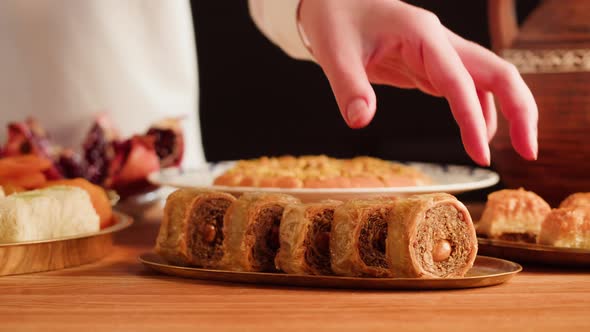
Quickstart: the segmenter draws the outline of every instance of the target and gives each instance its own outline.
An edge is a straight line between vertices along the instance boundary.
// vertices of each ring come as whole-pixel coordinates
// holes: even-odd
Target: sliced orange
[[[74,179],[65,179],[49,181],[43,185],[46,187],[61,185],[78,187],[86,191],[89,195],[93,206],[100,219],[100,225],[101,229],[110,226],[113,221],[111,203],[105,191],[102,187],[95,185],[88,181],[82,178],[78,178]]]
[[[46,178],[44,174],[38,171],[33,173],[27,174],[22,174],[6,177],[0,176],[0,185],[4,186],[10,185],[27,189],[35,189],[40,187],[46,183]]]
[[[5,195],[10,195],[14,193],[22,192],[26,190],[25,188],[12,184],[8,183],[2,185],[2,190],[4,191]]]
[[[14,156],[2,158],[0,160],[0,177],[6,178],[15,176],[19,176],[34,173],[40,172],[46,170],[51,167],[51,161],[44,158],[39,157],[35,155],[21,155],[17,156]]]

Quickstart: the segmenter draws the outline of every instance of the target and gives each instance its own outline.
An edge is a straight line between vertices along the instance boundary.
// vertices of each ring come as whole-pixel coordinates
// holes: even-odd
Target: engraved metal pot
[[[522,187],[536,192],[555,206],[566,196],[574,192],[590,191],[590,1],[546,0],[527,18],[521,27],[517,27],[514,10],[514,0],[489,0],[490,28],[494,49],[506,59],[516,65],[535,96],[539,109],[539,160],[532,162],[521,159],[514,151],[510,142],[508,125],[505,120],[500,119],[497,135],[492,142],[492,155],[493,165],[500,174],[505,186],[512,188]]]

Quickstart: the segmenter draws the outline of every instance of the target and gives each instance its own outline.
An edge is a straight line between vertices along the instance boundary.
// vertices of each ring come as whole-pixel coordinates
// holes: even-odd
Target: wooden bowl
[[[505,120],[500,121],[497,134],[492,143],[492,162],[506,187],[515,188],[521,187],[534,191],[554,206],[571,193],[590,191],[590,72],[572,72],[568,73],[534,73],[522,75],[533,92],[539,108],[539,157],[537,161],[527,161],[518,156],[511,145],[508,126]]]
[[[132,218],[119,212],[114,212],[115,224],[97,232],[62,238],[35,241],[0,244],[0,276],[57,270],[91,263],[97,261],[111,253],[113,249],[113,237],[115,233],[129,227],[133,222]]]

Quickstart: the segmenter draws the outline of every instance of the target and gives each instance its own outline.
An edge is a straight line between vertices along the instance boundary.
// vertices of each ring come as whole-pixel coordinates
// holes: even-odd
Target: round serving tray
[[[478,238],[478,252],[486,255],[508,259],[524,263],[528,263],[569,267],[583,267],[590,268],[590,250],[571,248],[563,248],[552,246],[493,239]]]
[[[297,275],[278,273],[239,272],[176,266],[168,263],[155,253],[145,253],[138,258],[144,265],[156,271],[173,276],[206,280],[227,282],[257,284],[262,285],[280,285],[306,287],[365,289],[455,289],[485,287],[503,283],[511,279],[514,275],[522,270],[521,266],[516,263],[500,259],[482,256],[477,257],[473,267],[464,278],[439,278],[435,279],[413,278],[364,278],[354,277]]]
[[[157,186],[162,186],[198,188],[226,192],[236,195],[251,192],[282,193],[292,195],[304,201],[315,201],[327,199],[348,200],[348,199],[387,196],[399,196],[439,192],[446,192],[452,194],[456,194],[488,187],[495,185],[499,180],[498,174],[488,169],[457,165],[411,162],[403,163],[418,169],[433,179],[434,184],[430,185],[390,187],[342,188],[276,188],[254,187],[237,187],[213,185],[214,179],[235,165],[235,161],[224,161],[216,163],[210,163],[198,169],[185,170],[178,168],[168,168],[152,173],[148,176],[148,181]]]

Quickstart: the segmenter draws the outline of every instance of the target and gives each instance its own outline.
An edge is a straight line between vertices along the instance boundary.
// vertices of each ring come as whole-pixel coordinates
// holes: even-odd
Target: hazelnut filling
[[[203,261],[214,263],[219,261],[223,255],[222,247],[223,239],[223,221],[224,215],[231,202],[225,199],[212,199],[201,203],[200,207],[194,209],[192,219],[196,221],[193,231],[191,248],[194,256]]]
[[[440,262],[445,260],[449,258],[451,253],[452,249],[450,242],[446,240],[440,240],[435,243],[432,253],[432,257],[434,262]]]
[[[414,248],[418,262],[424,270],[429,272],[437,276],[444,277],[452,274],[466,264],[472,249],[469,245],[468,233],[468,229],[463,212],[458,210],[453,204],[441,204],[426,211],[424,220],[418,225],[414,244]]]

